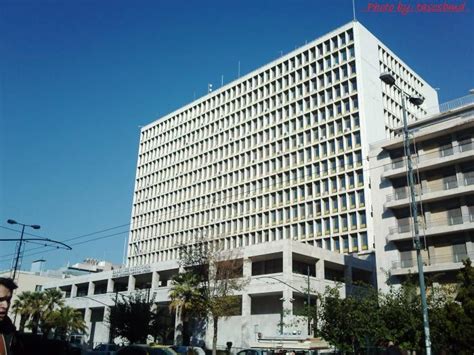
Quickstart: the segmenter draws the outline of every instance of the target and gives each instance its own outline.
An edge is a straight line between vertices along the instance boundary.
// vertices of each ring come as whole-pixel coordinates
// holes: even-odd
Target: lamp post
[[[19,245],[17,250],[13,269],[12,274],[12,279],[15,280],[16,274],[18,268],[18,264],[21,252],[22,246],[25,227],[30,227],[34,229],[40,229],[40,225],[29,225],[21,223],[18,222],[12,219],[7,219],[7,223],[15,225],[20,225],[22,226],[21,237],[20,235]]]
[[[414,228],[414,244],[416,251],[420,290],[422,305],[423,322],[425,339],[425,349],[427,355],[431,355],[431,350],[430,331],[424,278],[423,265],[421,254],[421,245],[419,233],[418,218],[418,209],[415,194],[414,175],[409,137],[406,108],[406,97],[413,104],[417,106],[421,105],[424,100],[423,98],[412,96],[405,92],[398,86],[397,87],[395,78],[389,73],[381,73],[380,78],[383,82],[391,87],[395,87],[401,94],[402,98],[403,130],[404,139],[403,139],[405,154],[407,160],[408,176],[408,183],[410,191],[410,207]]]

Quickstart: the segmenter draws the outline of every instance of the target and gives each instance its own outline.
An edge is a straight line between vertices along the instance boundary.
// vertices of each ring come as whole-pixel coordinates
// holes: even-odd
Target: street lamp
[[[8,219],[6,223],[16,225],[20,225],[22,226],[21,237],[20,235],[19,245],[17,250],[13,269],[12,278],[14,280],[15,280],[16,274],[18,268],[18,264],[22,246],[25,227],[30,227],[34,229],[40,229],[40,225],[29,225],[21,223],[18,222],[12,219]]]
[[[413,220],[414,230],[414,243],[416,251],[420,290],[422,305],[423,322],[424,328],[426,355],[431,355],[431,348],[430,333],[426,295],[423,268],[423,264],[421,254],[421,247],[418,222],[417,223],[418,215],[417,203],[415,198],[414,175],[410,147],[406,108],[405,100],[408,98],[409,102],[417,106],[421,105],[424,100],[423,98],[412,96],[405,92],[398,86],[397,87],[395,78],[389,73],[382,73],[379,78],[386,84],[391,87],[395,87],[401,94],[402,98],[403,130],[404,139],[403,140],[405,153],[407,161],[408,173],[408,181],[410,192],[410,207]]]

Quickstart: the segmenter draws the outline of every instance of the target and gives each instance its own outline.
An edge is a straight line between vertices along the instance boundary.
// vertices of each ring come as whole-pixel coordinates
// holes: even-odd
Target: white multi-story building
[[[380,83],[379,74],[391,71],[406,92],[426,98],[424,107],[408,106],[410,121],[424,116],[428,108],[437,107],[437,93],[412,70],[358,22],[351,22],[142,128],[126,268],[51,283],[47,287],[57,287],[65,292],[68,304],[83,310],[86,321],[90,328],[89,342],[108,341],[106,318],[109,307],[114,304],[114,294],[146,289],[155,294],[157,303],[168,304],[169,279],[179,272],[178,260],[180,247],[198,242],[220,249],[231,250],[242,263],[242,276],[249,279],[248,286],[240,292],[241,311],[219,324],[218,346],[223,348],[229,340],[237,347],[280,345],[282,334],[307,337],[306,324],[296,321],[293,309],[303,305],[305,287],[318,291],[342,281],[345,286],[341,293],[351,292],[353,280],[373,282],[374,225],[372,213],[371,173],[368,162],[369,144],[394,136],[401,121],[401,96]],[[210,347],[212,330],[202,337]]]
[[[382,72],[391,71],[406,92],[426,98],[423,107],[408,105],[409,121],[425,116],[426,108],[437,107],[437,94],[431,87],[358,22],[351,22],[142,128],[141,135],[128,252],[128,265],[133,266],[176,259],[180,245],[203,241],[228,249],[253,245],[284,239],[296,240],[340,253],[358,253],[374,250],[374,229],[371,214],[370,174],[367,159],[369,144],[395,135],[394,130],[401,122],[401,96],[395,91],[382,85],[378,77]]]
[[[442,112],[410,125],[415,171],[415,189],[419,215],[418,221],[423,249],[422,253],[425,276],[438,283],[454,283],[463,259],[474,258],[473,234],[474,224],[474,94],[447,104],[441,107]],[[413,245],[413,222],[410,212],[410,191],[407,185],[406,159],[403,147],[403,138],[400,137],[375,144],[371,153],[371,169],[378,180],[372,179],[375,234],[377,238],[376,245],[377,275],[379,287],[387,290],[388,284],[399,284],[410,274],[418,273],[415,249]]]

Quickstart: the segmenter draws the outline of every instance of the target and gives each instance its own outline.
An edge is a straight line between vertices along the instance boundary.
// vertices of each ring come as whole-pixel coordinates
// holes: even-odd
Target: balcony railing
[[[474,222],[474,214],[471,213],[467,216],[456,215],[446,216],[437,220],[427,221],[425,226],[424,220],[421,218],[418,219],[418,225],[420,230],[424,229],[428,231],[431,229],[438,227],[458,225],[460,224]],[[410,219],[410,223],[402,224],[395,226],[389,227],[389,235],[400,234],[407,233],[413,230],[413,224]]]
[[[459,142],[459,144],[454,146],[448,145],[438,148],[437,150],[426,153],[422,153],[418,156],[413,156],[412,160],[414,164],[417,164],[425,162],[435,158],[440,158],[444,157],[451,156],[457,153],[463,153],[474,149],[474,144],[471,140]],[[391,164],[389,164],[384,167],[384,171],[394,170],[399,169],[405,166],[406,157],[403,157],[392,160]]]
[[[474,257],[474,253],[456,253],[452,252],[454,253],[450,255],[445,255],[435,256],[428,258],[424,259],[423,262],[424,266],[442,265],[443,264],[459,263],[468,258],[473,259]],[[417,261],[415,257],[396,261],[392,261],[392,269],[409,268],[417,266]]]
[[[445,191],[465,186],[474,185],[474,172],[463,173],[463,178],[459,182],[455,176],[451,176],[444,179],[431,184],[422,188],[421,189],[419,185],[415,186],[415,193],[416,197],[434,192]],[[387,196],[386,202],[396,201],[408,198],[409,196],[409,191],[408,187],[404,187],[395,189],[395,193]]]

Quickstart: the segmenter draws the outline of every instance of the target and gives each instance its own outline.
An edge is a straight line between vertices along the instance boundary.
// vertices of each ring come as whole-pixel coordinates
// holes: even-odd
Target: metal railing
[[[470,211],[470,213],[468,216],[456,215],[447,215],[437,220],[427,221],[425,225],[423,219],[418,220],[418,225],[420,229],[424,229],[428,233],[434,228],[439,227],[450,226],[473,222],[474,220],[474,211]],[[389,227],[389,235],[399,234],[411,232],[413,228],[413,223],[408,223],[395,226]]]
[[[417,197],[431,193],[435,192],[446,191],[461,187],[469,186],[474,184],[474,172],[468,172],[463,174],[462,178],[459,182],[455,175],[443,178],[443,179],[422,188],[419,185],[415,186],[415,194]],[[408,198],[409,191],[408,187],[404,187],[395,189],[395,193],[387,196],[386,202],[396,201]]]
[[[468,252],[460,253],[456,253],[452,252],[454,253],[450,255],[445,255],[433,256],[429,258],[424,259],[423,262],[425,266],[440,265],[442,264],[459,263],[468,258],[474,259],[474,253],[466,253]],[[392,263],[392,269],[408,268],[412,267],[416,267],[417,264],[416,257],[406,259],[394,261]]]
[[[466,95],[468,96],[461,97],[447,102],[439,105],[439,112],[446,112],[451,110],[454,109],[474,103],[474,95]]]
[[[454,146],[448,145],[441,147],[433,151],[426,153],[422,153],[418,156],[413,156],[412,159],[413,163],[416,164],[422,163],[436,158],[441,158],[451,156],[457,153],[463,153],[474,149],[474,144],[471,140],[459,142],[459,144]],[[396,170],[397,169],[404,168],[406,159],[405,157],[403,157],[392,160],[391,164],[387,164],[384,168],[384,171]]]

